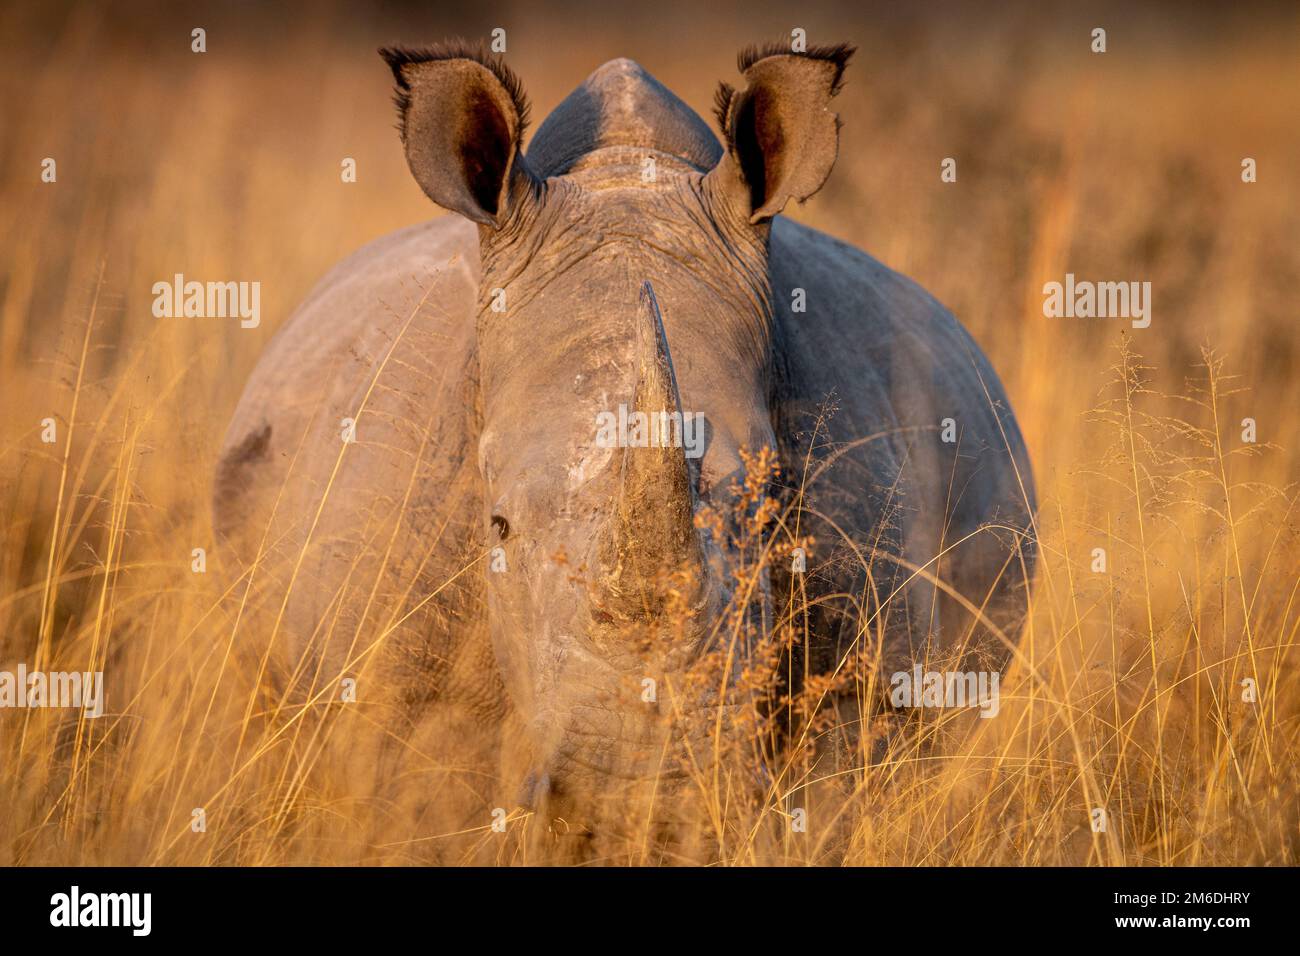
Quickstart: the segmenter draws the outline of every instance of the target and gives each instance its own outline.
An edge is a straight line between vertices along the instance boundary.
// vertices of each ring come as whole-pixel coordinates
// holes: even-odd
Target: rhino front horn
[[[650,598],[644,593],[659,573],[703,567],[694,518],[698,497],[698,464],[687,457],[685,437],[687,427],[661,313],[651,283],[642,284],[636,327],[634,413],[637,426],[622,450],[617,508],[614,517],[611,543],[615,564],[614,589],[621,596],[642,603]]]

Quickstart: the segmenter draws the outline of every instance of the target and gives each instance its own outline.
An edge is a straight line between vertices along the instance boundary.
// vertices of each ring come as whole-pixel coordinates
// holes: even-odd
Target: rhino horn
[[[617,595],[640,606],[650,599],[645,592],[659,572],[687,569],[702,570],[703,562],[694,517],[698,499],[698,464],[687,456],[682,434],[684,422],[680,395],[661,314],[651,283],[642,284],[636,332],[634,411],[644,413],[652,434],[661,438],[645,447],[623,447],[619,473],[619,490],[610,543],[616,570],[612,584]],[[637,606],[636,614],[651,609]]]

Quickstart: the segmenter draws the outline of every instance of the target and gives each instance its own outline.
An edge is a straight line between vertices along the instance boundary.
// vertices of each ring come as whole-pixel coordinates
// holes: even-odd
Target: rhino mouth
[[[574,714],[565,722],[549,758],[530,772],[523,787],[534,803],[548,795],[582,796],[605,792],[615,785],[655,781],[659,786],[674,789],[686,783],[694,773],[710,771],[718,757],[713,733],[719,719],[724,725],[743,705],[729,702],[721,704],[695,704],[684,710],[675,710],[671,717],[655,712],[644,714],[587,706],[574,707]]]

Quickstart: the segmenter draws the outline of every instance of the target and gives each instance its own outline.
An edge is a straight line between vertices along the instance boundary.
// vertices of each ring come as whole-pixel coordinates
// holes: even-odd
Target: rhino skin
[[[480,727],[521,727],[531,767],[523,798],[655,772],[666,720],[637,696],[643,674],[677,674],[702,653],[726,602],[734,542],[693,526],[697,509],[731,507],[742,448],[775,447],[782,470],[773,491],[786,503],[803,488],[800,533],[814,537],[804,583],[813,607],[810,667],[825,673],[847,653],[868,653],[883,676],[945,657],[996,670],[1012,653],[1034,567],[1034,489],[1026,449],[997,374],[959,322],[919,286],[851,246],[777,214],[819,190],[836,156],[839,118],[829,109],[852,48],[742,51],[743,90],[723,84],[717,96],[721,143],[701,118],[630,59],[605,63],[553,111],[522,153],[528,108],[519,81],[500,61],[457,43],[422,50],[381,50],[394,74],[403,141],[412,173],[431,199],[454,213],[373,241],[332,269],[276,335],[251,376],[228,431],[215,482],[216,527],[250,585],[241,638],[284,692],[312,691],[362,667],[380,667],[409,707],[454,707]],[[598,447],[594,421],[621,403],[635,410],[703,413],[708,441],[702,459],[686,460],[683,449]],[[656,572],[691,567],[693,625],[666,624]],[[782,561],[754,599],[766,615],[795,572]],[[355,441],[341,440],[346,418],[355,420]],[[944,441],[944,419],[951,419],[958,441]],[[640,651],[627,638],[629,626],[641,628]]]

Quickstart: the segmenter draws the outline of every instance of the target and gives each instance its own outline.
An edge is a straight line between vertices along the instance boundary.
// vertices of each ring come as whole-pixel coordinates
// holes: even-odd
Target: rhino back
[[[431,675],[410,692],[430,695],[462,682],[462,693],[492,707],[497,691],[471,658],[481,602],[474,573],[461,573],[474,558],[479,510],[473,439],[475,431],[474,311],[479,276],[475,227],[458,217],[446,217],[394,233],[360,249],[329,272],[269,344],[247,384],[224,443],[215,487],[215,524],[238,573],[251,573],[250,608],[264,620],[247,633],[274,633],[273,655],[283,673],[335,673],[356,664],[374,636],[386,634],[383,659],[412,674]],[[343,441],[347,419],[354,421],[355,440]]]
[[[877,587],[887,595],[912,573],[907,567],[870,557],[872,547],[927,567],[1008,629],[1023,611],[1025,570],[1011,557],[1018,535],[999,528],[1027,529],[1031,524],[1035,493],[1027,453],[1003,387],[984,354],[957,320],[923,289],[856,248],[778,216],[771,236],[771,273],[777,325],[775,422],[791,483],[798,487],[810,456],[809,474],[822,473],[807,489],[808,502],[829,521],[814,519],[827,585],[862,591],[861,563],[871,562]],[[918,653],[917,636],[936,630],[933,601],[951,605],[942,593],[913,585],[896,596],[904,610],[897,629],[899,655]],[[965,639],[970,616],[954,607],[947,612],[948,639]],[[955,422],[956,442],[942,441],[941,422],[949,417]],[[795,288],[805,289],[806,311],[795,313],[791,307]],[[823,419],[814,441],[814,425],[824,409],[833,409]],[[1027,567],[1032,570],[1032,548],[1026,546]]]

